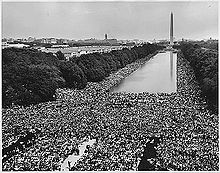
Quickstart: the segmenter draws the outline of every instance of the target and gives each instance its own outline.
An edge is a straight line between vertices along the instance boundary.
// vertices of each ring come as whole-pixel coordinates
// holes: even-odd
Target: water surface
[[[172,52],[166,52],[164,53],[159,53],[152,58],[152,59],[147,62],[140,68],[134,72],[129,76],[122,81],[118,86],[113,89],[113,92],[132,92],[137,93],[141,92],[158,93],[169,93],[176,92],[176,64],[177,54]]]

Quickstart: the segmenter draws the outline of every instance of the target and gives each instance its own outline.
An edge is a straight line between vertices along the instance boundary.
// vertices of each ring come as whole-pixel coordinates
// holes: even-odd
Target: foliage
[[[153,44],[145,44],[145,45],[138,47],[134,47],[130,50],[126,48],[125,48],[121,50],[116,50],[112,51],[109,53],[101,53],[103,54],[97,53],[83,55],[72,60],[75,63],[81,68],[89,82],[95,82],[103,80],[105,77],[110,75],[110,73],[115,71],[126,66],[126,65],[131,63],[138,59],[144,58],[145,57],[151,53],[155,52],[155,51],[160,49],[163,47]]]
[[[2,77],[3,75],[2,84],[2,93],[3,107],[7,107],[13,104],[26,105],[38,103],[56,99],[54,96],[57,88],[63,88],[61,87],[81,89],[87,85],[87,82],[96,82],[101,81],[115,71],[126,66],[126,65],[144,57],[163,47],[153,44],[146,44],[139,47],[135,47],[130,50],[126,48],[108,53],[96,53],[83,55],[75,58],[70,61],[64,61],[65,58],[62,52],[58,51],[55,56],[51,53],[47,53],[32,49],[7,48],[2,50],[2,62],[3,66]]]
[[[84,73],[78,65],[73,62],[69,61],[71,62],[64,61],[59,64],[59,68],[62,74],[62,77],[65,79],[66,83],[65,87],[68,88],[74,88],[81,89],[85,87],[87,83],[87,80],[84,74]]]
[[[57,58],[60,60],[65,60],[65,56],[64,55],[61,51],[57,51],[56,54]]]
[[[218,40],[209,40],[205,41],[204,40],[200,41],[183,41],[179,42],[180,44],[181,45],[186,44],[190,44],[194,45],[194,48],[196,44],[197,48],[199,48],[199,47],[203,49],[209,49],[213,50],[218,51]],[[180,48],[180,46],[176,46],[179,48]]]
[[[4,49],[2,53],[2,57],[3,67],[2,74],[3,78],[2,83],[2,95],[3,107],[11,106],[12,104],[27,105],[56,99],[54,97],[56,88],[64,86],[65,80],[61,77],[61,73],[56,66],[58,62],[57,58],[51,54],[43,53],[35,50],[27,49],[22,49],[10,48],[8,49]]]
[[[201,87],[204,96],[206,97],[211,108],[215,109],[217,112],[218,100],[218,52],[214,50],[201,48],[198,44],[184,43],[182,44],[181,45],[181,50],[185,58],[188,60],[190,64],[193,68],[195,72],[196,77]]]

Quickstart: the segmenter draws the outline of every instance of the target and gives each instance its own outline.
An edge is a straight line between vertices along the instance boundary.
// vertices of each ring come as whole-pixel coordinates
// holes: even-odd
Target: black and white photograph
[[[168,172],[191,171],[219,171],[219,114],[218,98],[219,18],[219,2],[215,0],[184,0],[180,1],[126,0],[88,0],[66,1],[50,0],[20,1],[2,0],[1,5],[1,135],[1,172],[22,171],[34,171],[38,172],[53,171],[59,172],[80,171],[120,171],[163,171]]]

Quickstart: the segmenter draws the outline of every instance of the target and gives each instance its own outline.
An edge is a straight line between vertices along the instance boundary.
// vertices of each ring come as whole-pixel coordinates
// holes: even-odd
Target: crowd
[[[87,139],[96,139],[96,143],[91,147],[86,150],[86,153],[70,170],[85,171],[117,171],[138,170],[138,164],[143,156],[145,146],[149,141],[149,137],[155,136],[159,136],[162,140],[156,147],[157,156],[154,161],[154,164],[169,170],[196,171],[214,171],[219,170],[218,145],[218,119],[217,115],[211,114],[206,108],[206,103],[200,96],[201,92],[195,80],[193,72],[186,61],[182,57],[178,57],[177,62],[177,92],[169,94],[164,93],[156,94],[151,94],[146,92],[140,93],[118,93],[108,92],[124,78],[143,64],[145,60],[140,60],[125,67],[99,83],[89,83],[84,90],[57,89],[57,100],[53,102],[49,102],[31,106],[25,108],[19,106],[12,109],[3,109],[2,114],[2,134],[3,148],[7,148],[14,142],[18,141],[21,136],[25,136],[28,132],[39,131],[35,136],[33,144],[28,146],[24,147],[23,151],[17,149],[12,156],[4,160],[3,165],[3,171],[15,170],[38,171],[60,170],[61,165],[68,155],[78,152],[78,146]]]

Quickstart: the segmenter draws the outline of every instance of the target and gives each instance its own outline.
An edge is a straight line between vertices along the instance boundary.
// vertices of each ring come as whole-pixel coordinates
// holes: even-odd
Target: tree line
[[[181,50],[184,56],[189,62],[191,66],[194,70],[196,77],[201,87],[202,91],[204,97],[206,97],[210,108],[216,112],[218,111],[218,51],[213,49],[205,49],[200,46],[200,45],[196,44],[186,43],[182,43],[181,46]]]
[[[96,82],[101,81],[115,71],[126,66],[126,65],[144,57],[162,48],[162,47],[155,44],[144,44],[143,46],[130,49],[125,48],[121,50],[112,51],[108,53],[96,53],[83,55],[77,58],[73,58],[69,61],[64,60],[64,57],[60,51],[55,54],[42,52],[36,49],[18,48],[7,48],[2,50],[2,107],[9,107],[12,105],[25,105],[36,104],[41,102],[52,101],[56,99],[55,94],[57,88],[71,88],[82,89],[87,86],[87,82]]]

